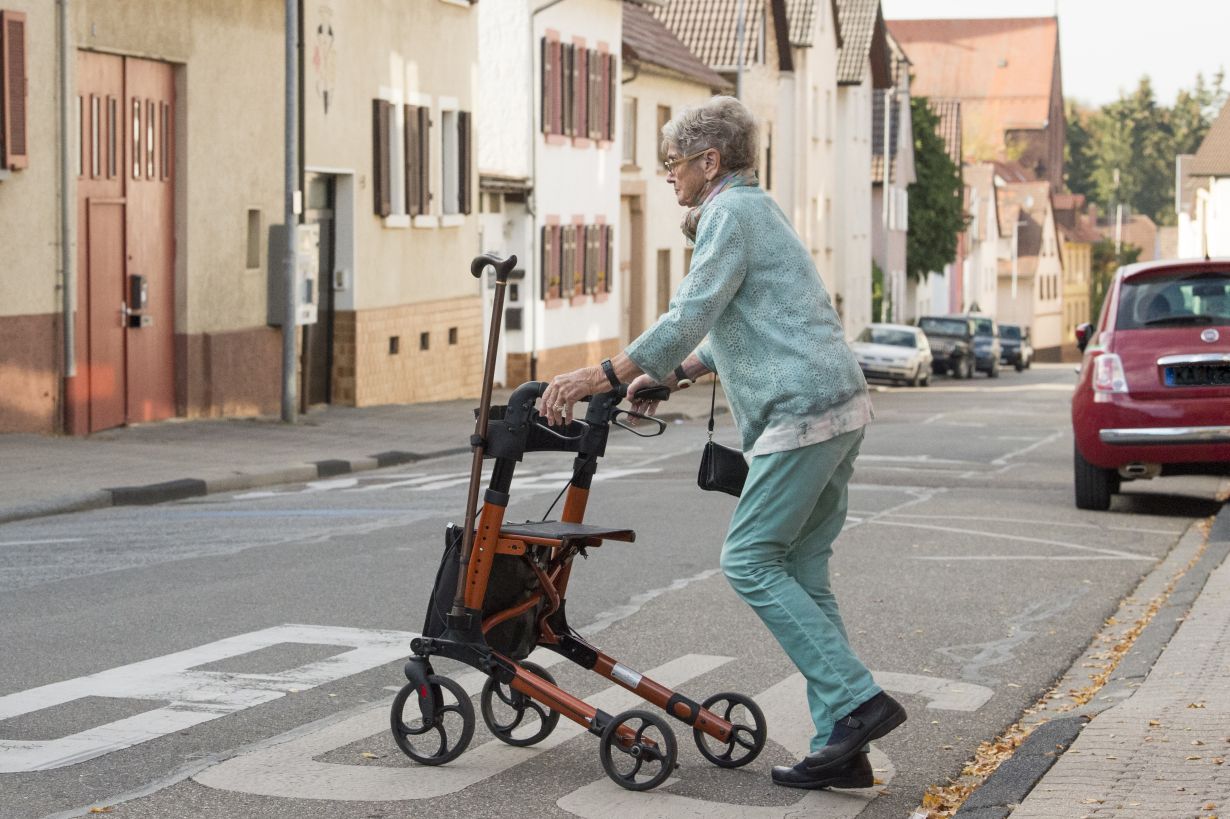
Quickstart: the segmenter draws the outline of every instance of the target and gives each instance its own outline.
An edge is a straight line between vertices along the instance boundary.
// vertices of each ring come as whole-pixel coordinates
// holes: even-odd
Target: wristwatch
[[[601,367],[607,379],[613,388],[617,388],[620,386],[620,382],[614,370],[611,360],[609,358],[603,360],[601,363]]]
[[[675,368],[674,372],[677,382],[677,389],[686,389],[693,383],[692,379],[687,376],[682,364]]]

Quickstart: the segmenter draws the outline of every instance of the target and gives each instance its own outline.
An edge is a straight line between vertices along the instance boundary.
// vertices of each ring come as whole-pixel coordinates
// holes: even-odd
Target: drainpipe
[[[64,364],[64,379],[76,377],[74,309],[76,286],[74,220],[73,208],[75,203],[71,162],[72,139],[70,135],[71,111],[70,101],[71,83],[70,0],[59,0],[60,14],[59,24],[60,118],[60,237]],[[67,390],[62,381],[62,408],[66,407]]]
[[[297,291],[295,277],[297,245],[296,238],[296,205],[298,173],[297,149],[298,57],[297,53],[298,27],[298,0],[285,0],[285,102],[284,157],[284,213],[285,241],[283,261],[284,310],[282,320],[282,390],[281,417],[284,422],[293,423],[297,421],[296,346]]]

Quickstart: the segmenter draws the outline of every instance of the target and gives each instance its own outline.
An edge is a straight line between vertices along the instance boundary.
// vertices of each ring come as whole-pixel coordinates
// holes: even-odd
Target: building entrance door
[[[332,175],[313,173],[306,177],[306,222],[319,224],[318,310],[316,323],[304,325],[305,336],[303,366],[305,403],[309,405],[332,403],[332,377],[334,338],[334,302],[335,288],[332,281],[335,267],[335,227],[336,177]]]
[[[67,379],[67,429],[74,434],[85,434],[132,422],[161,420],[175,415],[174,349],[173,70],[168,63],[79,51],[77,72],[79,140],[78,169],[78,257],[76,377]]]

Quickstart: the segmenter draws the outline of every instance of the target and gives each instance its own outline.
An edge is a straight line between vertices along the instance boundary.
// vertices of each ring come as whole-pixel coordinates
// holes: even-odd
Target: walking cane
[[[480,280],[487,267],[494,267],[496,276],[490,328],[487,345],[479,410],[477,416],[475,433],[471,438],[473,455],[462,538],[460,563],[456,591],[449,619],[452,626],[465,616],[464,590],[474,537],[473,522],[476,511],[487,437],[491,398],[505,292],[508,276],[517,263],[515,254],[503,260],[490,252],[474,258],[471,264],[471,274]],[[465,631],[472,624],[466,624]]]

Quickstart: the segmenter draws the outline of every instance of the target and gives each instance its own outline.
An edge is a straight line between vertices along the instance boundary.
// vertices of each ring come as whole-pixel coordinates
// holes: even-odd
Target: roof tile
[[[914,66],[913,93],[921,96],[961,99],[965,155],[977,157],[995,155],[1002,146],[1004,130],[1021,128],[1038,129],[1047,125],[1058,47],[1058,23],[1054,17],[1016,18],[888,21],[890,31],[904,46]]]
[[[1228,100],[1211,126],[1194,157],[1187,168],[1188,174],[1211,176],[1230,176],[1230,100]]]
[[[654,9],[654,16],[679,38],[697,58],[714,69],[733,69],[738,63],[737,32],[738,0],[668,0],[667,4]],[[758,56],[761,22],[765,15],[754,13],[756,3],[745,0],[743,63],[750,66]]]
[[[706,86],[713,90],[728,91],[733,87],[729,82],[702,62],[665,26],[648,11],[640,6],[626,1],[624,5],[622,44],[624,60],[648,63]]]

